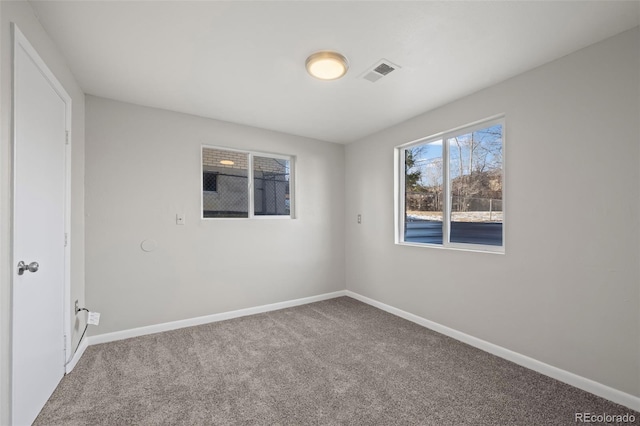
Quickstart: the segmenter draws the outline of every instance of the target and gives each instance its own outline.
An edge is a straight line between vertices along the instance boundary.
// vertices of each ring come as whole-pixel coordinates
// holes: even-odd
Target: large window
[[[242,151],[210,147],[202,147],[202,206],[203,218],[247,218],[259,216],[292,217],[293,193],[292,165],[294,159],[290,156]]]
[[[496,119],[469,126],[401,146],[396,149],[399,187],[397,202],[398,216],[396,242],[401,243],[500,252],[504,252],[503,169],[504,135],[504,119]]]

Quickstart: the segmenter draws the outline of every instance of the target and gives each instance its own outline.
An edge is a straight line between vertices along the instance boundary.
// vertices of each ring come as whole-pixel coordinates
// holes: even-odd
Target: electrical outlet
[[[88,313],[87,324],[94,325],[99,325],[100,317],[100,313],[96,312],[90,312]]]
[[[80,309],[79,306],[79,301],[77,300],[75,300],[75,314],[77,315]]]

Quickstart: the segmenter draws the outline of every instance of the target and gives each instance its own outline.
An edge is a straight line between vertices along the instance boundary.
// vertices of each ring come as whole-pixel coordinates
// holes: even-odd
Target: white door
[[[14,170],[13,251],[14,269],[12,295],[12,415],[13,425],[28,425],[32,423],[64,375],[65,353],[64,333],[65,251],[66,142],[68,94],[64,99],[59,85],[37,54],[14,26],[15,43],[14,60]],[[18,262],[24,262],[25,267],[18,269]]]

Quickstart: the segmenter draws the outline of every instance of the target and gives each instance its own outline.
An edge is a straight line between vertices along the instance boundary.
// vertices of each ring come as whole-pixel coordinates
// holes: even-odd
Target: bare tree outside
[[[502,222],[502,130],[500,124],[491,127],[449,139],[450,149],[450,157],[449,161],[451,185],[451,222]]]
[[[451,215],[448,219],[450,226],[449,242],[502,245],[502,172],[503,154],[502,124],[496,124],[489,127],[442,140],[437,140],[405,149],[405,242],[413,238],[417,242],[442,243],[442,228],[444,205],[444,188],[448,185],[450,197],[449,202]],[[444,182],[444,170],[445,160],[448,167],[448,181]],[[448,158],[444,158],[443,143],[448,147]]]

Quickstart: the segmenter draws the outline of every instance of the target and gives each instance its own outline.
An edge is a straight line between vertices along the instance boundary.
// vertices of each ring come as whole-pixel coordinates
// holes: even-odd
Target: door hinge
[[[70,131],[67,130],[66,133],[66,139],[65,144],[68,145],[69,145],[70,141]]]
[[[68,233],[65,233],[64,236],[64,247],[67,247],[68,243]]]

